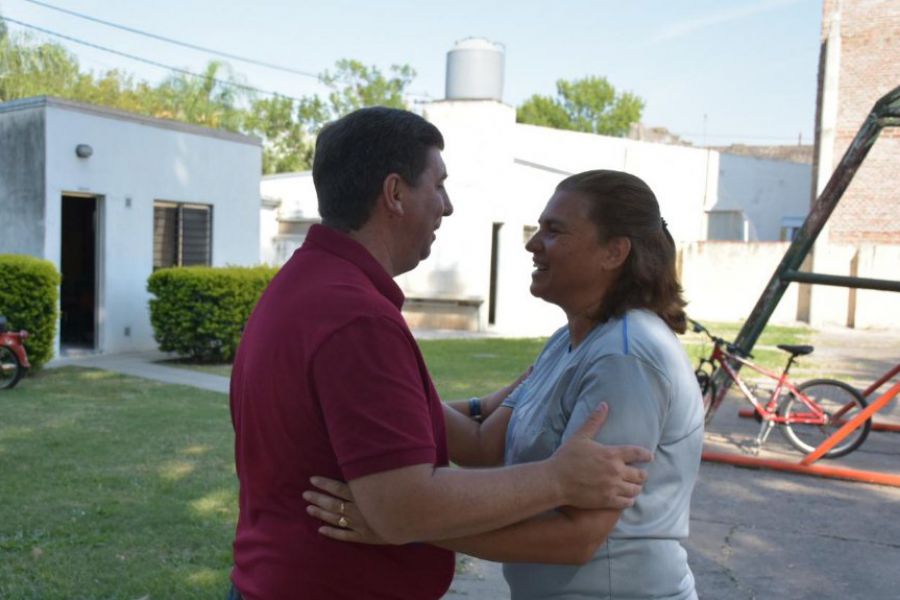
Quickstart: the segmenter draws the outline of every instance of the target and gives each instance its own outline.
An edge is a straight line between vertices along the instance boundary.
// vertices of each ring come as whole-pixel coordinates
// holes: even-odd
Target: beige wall
[[[681,276],[690,315],[699,320],[743,321],[749,315],[788,247],[788,243],[695,242],[680,247]],[[816,328],[825,325],[851,326],[858,328],[883,328],[900,329],[900,294],[896,293],[817,285],[812,288],[812,306],[809,323]],[[831,245],[821,247],[816,256],[816,271],[824,274],[851,275],[867,278],[900,280],[900,245]],[[790,323],[796,321],[798,302],[798,284],[790,284],[769,322],[776,323]]]
[[[680,249],[681,279],[688,305],[687,310],[690,316],[699,320],[722,321],[742,321],[747,318],[788,247],[789,242],[761,242],[751,243],[704,241],[682,245]],[[797,305],[797,285],[790,285],[770,321],[778,323],[789,323],[795,321]]]
[[[831,325],[852,326],[859,328],[900,328],[900,293],[866,290],[853,290],[846,288],[826,286],[813,286],[810,322],[813,326]],[[851,244],[829,244],[817,246],[815,261],[817,273],[839,275],[853,275],[866,278],[900,280],[900,245]]]

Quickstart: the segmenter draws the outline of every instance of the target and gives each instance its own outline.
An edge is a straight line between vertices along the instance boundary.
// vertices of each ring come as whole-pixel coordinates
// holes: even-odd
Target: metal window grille
[[[207,205],[159,202],[154,204],[154,270],[174,266],[211,265],[212,218],[212,207]]]

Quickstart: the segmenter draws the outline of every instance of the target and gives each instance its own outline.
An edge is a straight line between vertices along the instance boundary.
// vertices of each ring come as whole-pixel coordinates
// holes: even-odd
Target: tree
[[[241,131],[247,115],[240,105],[251,98],[251,94],[240,87],[240,83],[228,65],[219,61],[210,61],[200,78],[183,74],[173,75],[162,82],[155,91],[156,102],[151,102],[151,108],[154,112],[154,116],[168,118],[212,128]]]
[[[392,77],[385,77],[377,67],[368,67],[355,60],[343,59],[336,62],[336,72],[332,74],[327,70],[320,75],[322,82],[334,89],[328,96],[329,102],[330,118],[338,118],[354,110],[369,106],[384,106],[402,109],[408,108],[402,96],[406,88],[416,75],[415,71],[408,65],[393,65],[391,69]]]
[[[396,108],[407,108],[404,98],[405,91],[416,73],[409,65],[391,67],[389,76],[374,66],[367,66],[357,60],[343,59],[335,62],[335,71],[323,71],[319,77],[331,90],[326,99],[316,95],[305,96],[297,101],[278,96],[270,99],[253,100],[245,122],[247,131],[263,138],[263,172],[267,174],[310,169],[312,162],[314,137],[325,124],[359,108],[370,106],[386,106]]]
[[[63,46],[51,42],[37,43],[28,35],[4,35],[0,28],[0,102],[33,96],[48,95],[114,108],[140,114],[255,135],[263,139],[263,172],[267,174],[307,169],[311,167],[314,137],[324,124],[361,107],[379,105],[405,109],[404,92],[416,73],[408,65],[392,66],[388,74],[355,60],[343,59],[336,62],[334,72],[324,71],[319,78],[332,89],[325,99],[317,95],[306,96],[297,100],[281,96],[261,99],[245,88],[227,63],[211,60],[199,77],[182,73],[171,76],[155,86],[116,69],[98,74],[81,70],[76,57]]]
[[[279,96],[254,100],[246,117],[245,126],[247,131],[260,136],[263,140],[263,174],[269,174],[304,170],[310,168],[313,148],[309,134],[305,130],[300,113],[292,99]]]
[[[48,95],[70,97],[79,80],[79,65],[74,56],[58,44],[45,43],[37,45],[31,44],[28,36],[12,36],[8,35],[0,39],[0,102],[33,96]]]
[[[117,70],[111,70],[99,75],[81,71],[77,58],[62,46],[55,43],[35,43],[28,35],[8,36],[0,39],[0,102],[34,96],[49,95],[124,110],[141,114],[240,132],[244,119],[244,111],[240,106],[250,95],[234,85],[239,83],[226,64],[213,61],[208,64],[202,76],[198,78],[182,74],[170,77],[155,87],[145,82],[135,82],[131,75]]]
[[[636,95],[626,92],[617,94],[615,89],[604,77],[591,76],[573,81],[557,80],[557,97],[542,96],[535,94],[525,101],[517,110],[517,121],[535,125],[615,136],[623,136],[628,132],[630,125],[639,121],[644,107],[644,101]]]

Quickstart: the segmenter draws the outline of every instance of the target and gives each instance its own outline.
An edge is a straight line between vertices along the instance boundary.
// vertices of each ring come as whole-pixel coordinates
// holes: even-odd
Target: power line
[[[89,47],[150,65],[204,80],[208,77],[181,68],[168,65],[127,53],[102,46],[20,21],[4,16],[0,16],[0,20],[12,23],[50,35]],[[233,87],[270,96],[278,96],[299,102],[303,99],[276,92],[270,91],[239,83],[213,77],[209,79],[220,85]]]
[[[317,74],[272,63],[209,48],[177,40],[153,33],[104,20],[81,13],[56,6],[37,0],[23,0],[25,1],[49,9],[125,31],[183,47],[215,55],[222,57],[293,74],[313,78],[321,82],[321,77]]]

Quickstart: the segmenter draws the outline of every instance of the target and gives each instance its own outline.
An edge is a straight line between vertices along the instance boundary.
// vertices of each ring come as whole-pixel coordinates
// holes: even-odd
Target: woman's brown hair
[[[678,281],[675,262],[676,252],[674,241],[661,215],[656,197],[648,185],[640,178],[624,172],[608,170],[593,170],[570,176],[557,185],[557,190],[577,193],[590,203],[590,217],[598,230],[599,239],[604,242],[612,238],[623,236],[630,240],[631,248],[620,276],[606,295],[595,317],[602,323],[631,309],[647,309],[657,314],[675,332],[684,333],[686,326],[685,302],[682,296],[682,289]]]

